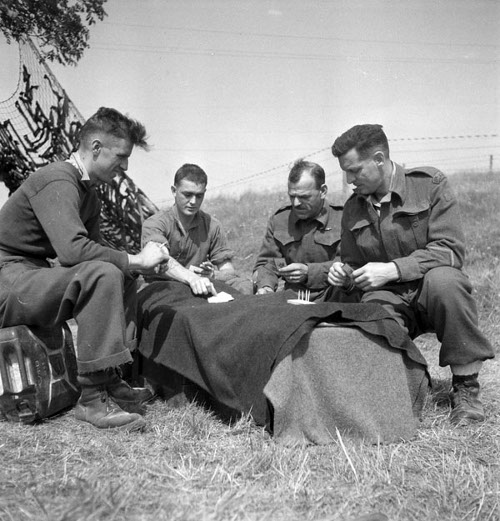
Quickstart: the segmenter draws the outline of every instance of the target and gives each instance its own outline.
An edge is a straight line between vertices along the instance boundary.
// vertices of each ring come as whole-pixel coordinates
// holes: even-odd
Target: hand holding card
[[[285,259],[281,257],[282,258],[274,258],[274,263],[276,268],[278,272],[277,274],[280,275],[279,270],[285,267],[286,267],[287,264]]]

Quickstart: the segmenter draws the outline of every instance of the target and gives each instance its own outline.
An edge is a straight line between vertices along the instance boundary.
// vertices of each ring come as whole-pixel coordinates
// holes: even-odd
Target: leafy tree
[[[97,20],[102,21],[106,14],[102,6],[107,0],[0,0],[0,29],[6,37],[8,43],[28,37],[37,39],[42,56],[50,60],[65,64],[75,65],[82,56],[84,51],[88,46],[89,30],[87,26],[95,24]]]

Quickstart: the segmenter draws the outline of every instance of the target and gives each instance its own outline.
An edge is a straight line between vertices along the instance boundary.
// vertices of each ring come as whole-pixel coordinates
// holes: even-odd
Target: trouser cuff
[[[77,360],[77,369],[79,374],[87,374],[105,370],[109,368],[113,368],[132,361],[132,357],[128,349],[125,349],[119,353],[118,353],[94,360],[86,361]]]

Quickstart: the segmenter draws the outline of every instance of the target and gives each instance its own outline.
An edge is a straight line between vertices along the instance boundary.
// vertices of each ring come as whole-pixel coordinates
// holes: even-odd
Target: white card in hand
[[[219,292],[216,296],[212,296],[207,299],[209,303],[219,303],[228,302],[234,300],[234,298],[229,294],[225,292]]]

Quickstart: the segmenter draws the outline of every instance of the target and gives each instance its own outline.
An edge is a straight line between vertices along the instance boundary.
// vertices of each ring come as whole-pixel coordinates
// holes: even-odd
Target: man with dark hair
[[[198,185],[202,185],[206,188],[208,183],[208,179],[207,175],[203,169],[197,165],[193,164],[184,164],[177,170],[174,176],[174,186],[172,187],[172,191],[174,194],[174,189],[179,187],[182,181],[185,179],[194,183]]]
[[[384,306],[413,339],[425,331],[434,331],[441,343],[440,366],[450,365],[452,373],[452,387],[450,395],[452,405],[451,422],[458,423],[484,419],[483,408],[479,398],[478,374],[484,360],[495,357],[492,347],[478,328],[477,312],[469,279],[461,270],[465,256],[464,238],[456,199],[443,173],[432,167],[406,169],[390,160],[387,138],[380,125],[365,124],[353,127],[335,140],[332,150],[346,176],[348,183],[354,185],[354,193],[345,204],[342,222],[341,261],[333,263],[328,278],[331,285],[342,286],[349,282],[361,302],[375,302]]]
[[[36,326],[55,326],[74,317],[77,324],[77,358],[78,380],[82,391],[74,413],[77,419],[89,422],[99,428],[140,429],[146,424],[138,412],[144,412],[144,404],[153,397],[148,390],[129,387],[120,377],[116,368],[133,360],[129,350],[135,346],[134,330],[136,291],[134,272],[149,271],[169,260],[168,250],[160,244],[148,243],[140,253],[133,255],[101,245],[99,228],[100,202],[94,186],[104,183],[112,184],[114,177],[122,175],[128,169],[128,160],[134,146],[147,148],[145,127],[111,108],[100,108],[81,128],[78,147],[68,160],[49,164],[31,175],[4,204],[0,211],[0,327],[21,325]]]
[[[328,189],[325,183],[325,173],[322,167],[315,163],[299,160],[293,165],[288,177],[288,193],[291,203],[281,208],[269,219],[264,239],[254,267],[254,281],[258,295],[276,291],[280,278],[284,279],[284,288],[296,291],[309,291],[311,300],[322,300],[328,287],[327,277],[329,269],[336,255],[340,239],[340,226],[342,207],[333,205],[326,197]]]
[[[170,254],[170,259],[162,271],[154,276],[145,277],[146,281],[162,279],[172,279],[188,284],[196,296],[216,292],[211,280],[222,281],[245,293],[251,293],[251,281],[245,281],[236,275],[232,260],[234,253],[228,246],[219,221],[201,209],[207,186],[207,175],[198,165],[184,164],[176,171],[171,189],[174,199],[174,205],[146,219],[142,228],[142,242],[156,241],[167,244]]]

